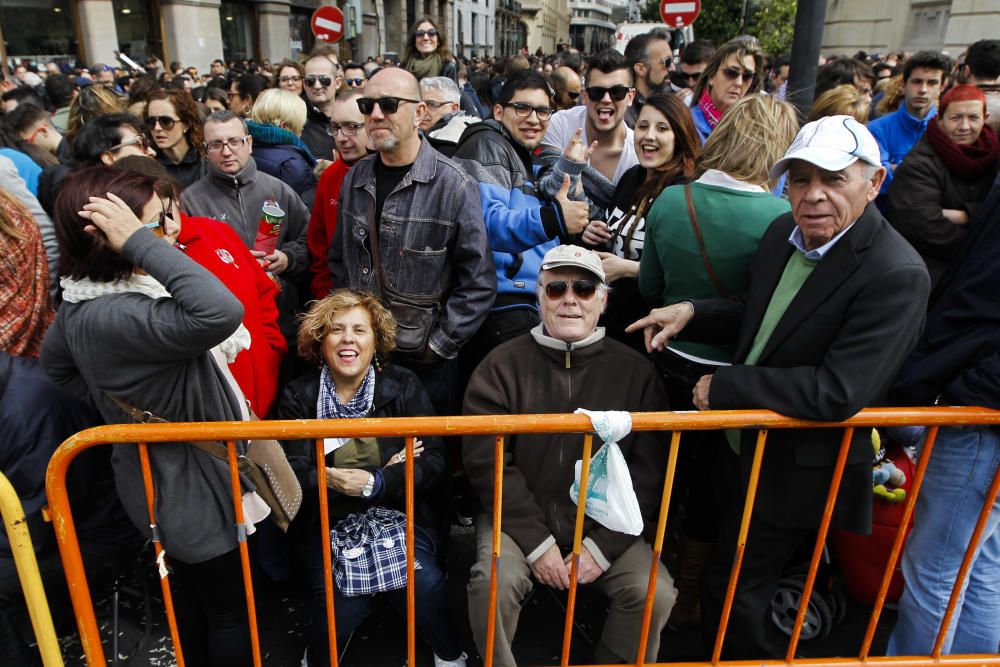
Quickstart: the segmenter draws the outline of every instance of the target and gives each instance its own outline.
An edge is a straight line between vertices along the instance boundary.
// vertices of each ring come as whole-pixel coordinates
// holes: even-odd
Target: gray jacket
[[[338,209],[338,222],[330,250],[329,264],[335,285],[376,293],[389,303],[404,303],[426,312],[437,320],[431,325],[427,344],[438,357],[455,359],[461,346],[474,335],[492,307],[496,291],[495,269],[484,223],[477,184],[454,162],[437,152],[424,138],[410,171],[386,198],[377,230],[383,279],[373,280],[377,267],[373,266],[369,238],[375,210],[375,155],[368,156],[353,166],[344,179]]]
[[[222,221],[231,226],[249,248],[253,248],[262,207],[265,200],[275,200],[285,213],[285,218],[279,237],[278,248],[288,256],[289,266],[282,275],[288,278],[299,276],[308,270],[308,254],[306,242],[307,225],[310,213],[297,193],[285,183],[258,170],[252,156],[245,167],[235,175],[225,174],[209,163],[209,173],[185,189],[182,194],[181,201],[185,212],[190,215],[207,217]]]
[[[122,248],[122,256],[148,272],[172,294],[172,299],[153,299],[138,293],[113,294],[78,303],[63,303],[40,351],[42,367],[53,381],[99,409],[107,423],[131,423],[131,419],[109,399],[110,395],[170,421],[212,421],[240,419],[237,403],[208,351],[233,334],[243,318],[241,302],[210,272],[145,229],[135,232]],[[166,554],[187,563],[198,563],[231,551],[237,545],[228,469],[224,463],[186,444],[151,445],[150,456],[155,486],[155,512]],[[115,445],[112,460],[118,494],[132,522],[148,537],[150,530],[137,448],[131,445]]]

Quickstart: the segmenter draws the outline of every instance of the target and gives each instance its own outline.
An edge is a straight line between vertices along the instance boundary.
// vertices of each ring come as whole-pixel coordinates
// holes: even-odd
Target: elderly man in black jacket
[[[873,204],[885,175],[875,140],[864,126],[846,116],[833,116],[805,125],[771,173],[775,178],[787,170],[792,212],[776,218],[763,237],[754,260],[748,293],[738,298],[686,302],[660,308],[628,329],[646,328],[647,347],[661,349],[677,332],[701,340],[736,336],[736,363],[701,378],[694,390],[694,404],[700,409],[770,409],[792,418],[839,422],[881,399],[902,361],[915,344],[923,323],[929,288],[929,277],[921,258],[883,218]],[[779,657],[785,650],[769,618],[769,605],[787,563],[818,524],[838,453],[839,431],[807,430],[775,431],[768,438],[750,533],[724,647],[732,657]],[[705,638],[713,641],[728,579],[754,446],[755,430],[729,434],[731,454],[722,466],[733,470],[732,497],[716,549],[704,575],[702,603]],[[834,515],[835,526],[862,533],[871,529],[871,447],[868,433],[858,431],[851,445]]]

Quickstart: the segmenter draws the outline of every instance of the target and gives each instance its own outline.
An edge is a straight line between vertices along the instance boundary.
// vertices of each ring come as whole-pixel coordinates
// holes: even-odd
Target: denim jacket
[[[431,325],[427,344],[438,357],[455,359],[461,346],[474,335],[492,307],[496,291],[495,268],[484,224],[477,183],[467,174],[423,139],[413,167],[384,201],[377,242],[384,279],[373,280],[380,267],[373,265],[369,238],[375,209],[375,154],[360,160],[344,177],[338,208],[338,221],[328,260],[334,284],[379,295],[400,320],[400,314],[394,306],[401,304],[436,314],[436,321]],[[398,343],[405,337],[407,322],[399,321]]]

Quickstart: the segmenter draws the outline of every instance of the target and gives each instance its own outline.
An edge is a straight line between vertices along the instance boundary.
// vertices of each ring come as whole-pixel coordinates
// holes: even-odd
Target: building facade
[[[495,50],[493,55],[509,55],[514,54],[527,45],[527,26],[521,18],[522,7],[521,0],[492,0],[495,2],[494,19],[495,34],[494,39]]]
[[[521,20],[526,28],[526,45],[529,51],[533,53],[540,49],[546,53],[555,53],[557,44],[567,42],[569,37],[569,25],[570,17],[568,0],[521,0]]]
[[[449,36],[453,53],[457,55],[470,58],[474,57],[493,56],[496,33],[494,13],[496,9],[497,0],[454,0],[454,31]]]
[[[612,45],[613,37],[616,27],[612,14],[615,8],[624,6],[622,2],[614,2],[610,0],[570,0],[571,16],[569,30],[569,41],[572,46],[585,53],[593,53]]]

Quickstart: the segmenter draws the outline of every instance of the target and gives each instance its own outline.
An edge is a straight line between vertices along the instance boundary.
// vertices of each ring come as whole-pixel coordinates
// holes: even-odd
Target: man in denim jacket
[[[483,220],[477,184],[464,171],[422,139],[417,130],[425,111],[417,79],[403,69],[393,68],[379,72],[366,83],[365,96],[357,100],[375,153],[359,161],[346,176],[341,189],[337,228],[330,249],[329,261],[334,286],[368,291],[380,296],[397,318],[397,360],[418,374],[439,413],[454,413],[457,397],[457,370],[454,362],[461,347],[479,328],[492,306],[496,291],[496,273]]]

